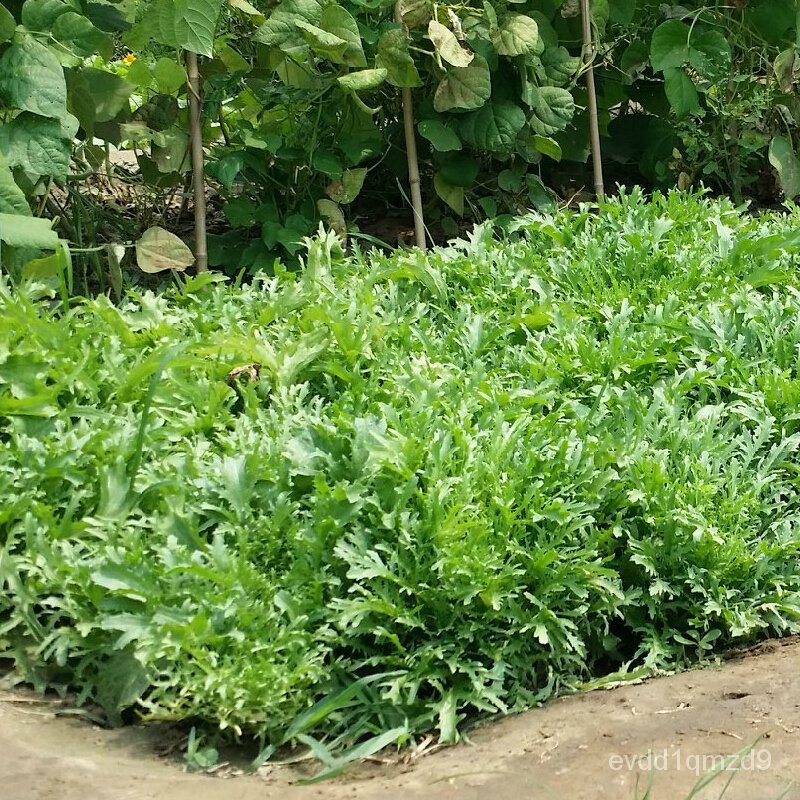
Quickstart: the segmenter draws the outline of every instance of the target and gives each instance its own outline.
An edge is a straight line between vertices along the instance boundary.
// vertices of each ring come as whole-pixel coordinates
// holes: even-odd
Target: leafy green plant
[[[743,216],[731,203],[675,193],[645,202],[638,190],[604,204],[601,213],[530,214],[498,227],[485,223],[447,249],[346,256],[331,232],[306,242],[302,272],[282,271],[234,288],[219,274],[180,278],[167,293],[133,292],[116,307],[103,297],[53,307],[51,286],[35,281],[0,291],[0,510],[0,651],[37,687],[69,688],[103,706],[112,722],[132,708],[146,718],[201,721],[228,736],[256,735],[269,753],[282,746],[307,746],[336,771],[344,758],[434,728],[443,742],[456,741],[475,715],[518,710],[611,671],[673,669],[736,642],[800,630],[796,468],[798,380],[797,215]]]

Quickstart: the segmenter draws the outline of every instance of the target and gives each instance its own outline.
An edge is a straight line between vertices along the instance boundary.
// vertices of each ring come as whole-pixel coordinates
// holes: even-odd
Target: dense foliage
[[[0,287],[0,649],[35,684],[70,687],[103,706],[113,721],[128,707],[155,718],[196,718],[277,744],[291,739],[338,750],[372,733],[382,743],[433,728],[452,741],[465,715],[518,709],[615,669],[669,669],[736,641],[800,629],[800,498],[797,480],[800,301],[795,258],[798,216],[747,218],[727,202],[673,194],[647,202],[633,192],[592,213],[524,216],[502,231],[487,224],[441,251],[345,256],[330,233],[308,243],[305,268],[232,288],[219,277],[188,278],[167,294],[134,293],[117,308],[104,297],[64,306],[34,277],[17,291]]]
[[[151,223],[169,227],[172,200],[188,189],[188,96],[182,50],[203,55],[205,137],[217,208],[225,214],[212,237],[211,262],[227,270],[271,271],[275,257],[296,254],[321,219],[341,232],[371,211],[403,207],[407,190],[405,148],[399,109],[399,88],[412,89],[428,218],[437,231],[457,232],[451,215],[476,218],[551,206],[555,193],[569,197],[586,185],[588,138],[578,0],[435,4],[428,0],[399,0],[401,22],[396,22],[394,0],[283,0],[278,4],[240,0],[128,0],[118,3],[71,0],[10,0],[0,7],[0,214],[27,215],[29,220],[0,218],[4,261],[20,268],[30,256],[27,247],[55,247],[49,224],[35,217],[59,217],[58,233],[74,245],[131,244]],[[746,195],[771,204],[777,197],[773,168],[787,198],[800,194],[800,163],[797,158],[799,5],[791,0],[668,4],[651,0],[592,0],[601,127],[609,180],[685,188],[702,182],[739,198]],[[133,220],[94,200],[82,187],[98,180],[128,181],[136,197]],[[77,257],[119,286],[119,250]],[[109,156],[113,146],[136,152],[135,171],[116,168]]]

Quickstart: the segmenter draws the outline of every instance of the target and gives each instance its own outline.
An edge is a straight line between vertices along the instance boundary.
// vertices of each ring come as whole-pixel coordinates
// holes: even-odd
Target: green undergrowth
[[[117,308],[104,298],[76,302],[67,313],[38,286],[0,289],[0,650],[34,685],[68,688],[104,707],[112,723],[133,717],[187,719],[273,745],[302,742],[334,766],[361,741],[384,745],[430,729],[452,742],[476,714],[518,710],[616,671],[673,669],[737,642],[800,630],[800,414],[800,282],[793,254],[800,214],[751,217],[725,202],[674,193],[647,201],[634,191],[594,210],[522,217],[501,231],[484,224],[466,239],[428,253],[344,254],[333,235],[309,241],[305,270],[236,285],[193,277],[163,294],[132,294]]]

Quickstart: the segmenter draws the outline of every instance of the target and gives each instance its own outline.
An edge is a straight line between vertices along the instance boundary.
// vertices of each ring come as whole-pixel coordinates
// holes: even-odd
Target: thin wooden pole
[[[590,7],[590,0],[581,0],[584,59],[588,99],[590,144],[593,163],[593,173],[595,193],[598,199],[603,199],[605,194],[604,186],[596,88],[594,72],[595,50]]]
[[[421,190],[413,111],[413,102],[411,88],[401,88],[401,95],[410,190],[414,221],[415,238],[417,246],[423,250],[427,247]],[[395,19],[402,25],[403,21],[398,2],[395,7]]]
[[[207,239],[206,226],[207,217],[204,172],[204,156],[202,136],[202,109],[201,84],[196,53],[185,51],[189,91],[190,121],[190,139],[193,185],[194,218],[195,224],[195,267],[197,272],[205,272],[208,268]]]

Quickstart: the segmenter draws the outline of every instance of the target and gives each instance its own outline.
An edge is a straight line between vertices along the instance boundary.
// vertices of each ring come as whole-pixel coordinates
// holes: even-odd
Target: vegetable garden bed
[[[190,277],[165,294],[132,294],[117,307],[103,297],[64,307],[44,284],[0,288],[0,522],[0,650],[34,686],[72,687],[119,723],[135,712],[154,718],[201,720],[206,729],[259,736],[267,747],[296,742],[311,745],[322,758],[355,756],[432,729],[447,743],[477,714],[518,710],[611,673],[673,669],[730,644],[800,630],[798,494],[800,296],[792,248],[799,242],[797,214],[751,218],[729,204],[676,193],[646,201],[635,191],[592,211],[522,217],[500,229],[481,225],[468,239],[434,251],[344,255],[332,234],[309,241],[305,269],[233,288],[219,276]]]

